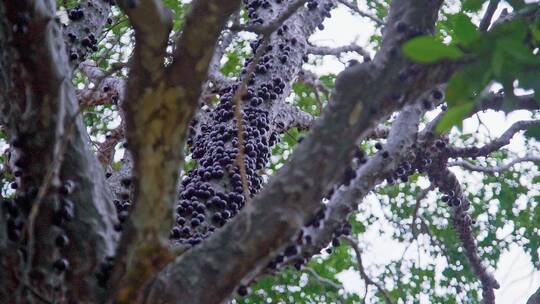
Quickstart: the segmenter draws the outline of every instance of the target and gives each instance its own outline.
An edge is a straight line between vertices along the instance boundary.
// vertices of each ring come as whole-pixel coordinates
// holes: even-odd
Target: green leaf
[[[437,40],[431,36],[418,36],[404,43],[402,47],[403,52],[412,60],[422,63],[433,63],[445,59],[457,59],[461,58],[463,54],[460,49],[455,46],[445,44]]]
[[[532,50],[525,45],[522,41],[517,40],[512,37],[506,37],[500,38],[497,42],[497,49],[504,50],[508,54],[514,59],[523,63],[528,64],[536,64],[540,63],[540,57],[533,54]]]
[[[462,122],[468,115],[471,112],[475,105],[472,101],[467,103],[449,108],[437,126],[436,131],[441,134],[449,130],[456,125],[460,126]]]
[[[462,6],[463,10],[468,11],[475,12],[481,9],[484,2],[483,0],[464,0]]]
[[[448,83],[446,90],[446,99],[451,106],[456,105],[462,104],[468,101],[472,89],[471,84],[466,77],[464,73],[455,73],[451,78]]]
[[[472,22],[469,16],[468,16],[463,13],[459,13],[451,17],[453,21],[454,27],[454,36],[453,36],[457,43],[460,43],[467,47],[471,45],[475,41],[479,38],[479,34],[476,27]]]
[[[536,139],[536,140],[540,141],[540,125],[537,124],[528,128],[527,129],[524,135],[527,137]]]
[[[516,10],[523,8],[525,5],[525,1],[523,0],[508,0],[507,2]]]
[[[492,59],[491,65],[495,76],[497,77],[501,77],[502,73],[502,69],[504,60],[504,56],[501,50],[495,50],[493,54]]]

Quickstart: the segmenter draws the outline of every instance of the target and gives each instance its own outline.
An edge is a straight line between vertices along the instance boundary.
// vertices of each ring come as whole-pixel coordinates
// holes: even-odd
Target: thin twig
[[[377,289],[383,296],[384,299],[387,304],[393,304],[387,291],[378,283],[369,278],[365,271],[361,257],[361,251],[356,241],[351,238],[346,236],[342,236],[341,239],[345,240],[353,249],[355,252],[357,261],[358,269],[362,278],[366,283],[366,285],[374,285]]]
[[[416,203],[413,212],[411,224],[412,232],[414,238],[416,238],[417,232],[416,225],[416,221],[422,200],[426,198],[429,193],[430,192],[435,189],[435,187],[432,183],[428,188],[424,189],[417,195],[416,199]]]
[[[317,281],[325,285],[327,285],[335,289],[339,290],[343,288],[342,286],[327,278],[325,278],[321,276],[313,269],[309,267],[305,267],[304,270],[308,273]]]
[[[359,15],[363,17],[365,17],[375,22],[378,26],[382,26],[385,24],[382,20],[375,16],[366,12],[362,11],[356,6],[352,3],[347,0],[338,0],[338,2],[339,2],[346,6],[353,11]]]
[[[526,157],[517,158],[509,162],[509,163],[498,166],[490,167],[486,167],[473,164],[467,161],[459,160],[447,163],[449,167],[454,166],[459,166],[463,168],[471,171],[475,171],[482,172],[490,174],[498,173],[509,170],[513,165],[524,162],[540,162],[540,156],[524,156]]]

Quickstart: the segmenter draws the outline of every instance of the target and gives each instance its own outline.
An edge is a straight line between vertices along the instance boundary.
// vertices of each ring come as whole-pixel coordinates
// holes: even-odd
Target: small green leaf
[[[453,16],[452,16],[454,27],[454,37],[457,43],[460,43],[467,47],[471,45],[475,41],[478,39],[479,35],[476,26],[472,22],[469,16],[468,16],[463,13],[459,13]]]
[[[464,0],[462,6],[463,10],[468,11],[475,12],[481,9],[484,2],[483,0]]]
[[[502,69],[504,60],[504,56],[502,52],[498,49],[494,51],[491,64],[493,72],[496,77],[501,77],[502,73]]]
[[[524,135],[527,137],[536,139],[536,140],[540,141],[540,125],[536,124],[538,125],[534,125],[528,128],[527,129]]]
[[[452,45],[446,45],[431,36],[418,36],[406,42],[402,47],[403,52],[412,60],[422,63],[433,63],[445,59],[457,59],[461,58],[463,54],[460,49]]]
[[[451,78],[448,83],[446,90],[446,99],[451,106],[456,105],[463,104],[461,103],[467,102],[470,95],[471,90],[470,83],[466,78],[464,73],[455,73]]]
[[[474,102],[469,102],[464,104],[459,105],[449,108],[437,126],[436,131],[440,134],[444,133],[451,129],[455,125],[461,126],[462,122],[468,115],[474,107]]]
[[[528,64],[536,64],[540,63],[540,56],[534,55],[531,49],[527,47],[524,43],[511,37],[505,37],[501,38],[497,41],[497,49],[503,50],[512,57],[516,60]]]

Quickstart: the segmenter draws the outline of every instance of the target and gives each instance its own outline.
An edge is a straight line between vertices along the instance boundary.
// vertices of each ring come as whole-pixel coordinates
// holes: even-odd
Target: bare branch
[[[344,287],[331,280],[327,278],[321,276],[313,269],[309,267],[305,267],[304,270],[318,282],[324,285],[330,286],[330,287],[340,291]]]
[[[412,232],[413,237],[416,238],[417,232],[416,224],[416,220],[418,216],[418,211],[419,213],[421,203],[434,188],[435,190],[435,185],[430,185],[428,188],[424,189],[417,195],[416,200],[415,206],[414,208],[411,222]]]
[[[487,173],[491,174],[503,172],[508,170],[516,164],[524,162],[540,162],[540,156],[527,156],[519,158],[510,161],[509,163],[498,166],[490,167],[486,167],[473,164],[467,161],[459,160],[448,163],[448,167],[459,166],[463,168],[471,171],[475,171]]]
[[[491,109],[497,111],[503,110],[509,112],[507,111],[520,110],[530,110],[532,111],[540,109],[540,103],[535,100],[534,94],[530,94],[515,96],[513,97],[515,102],[507,102],[507,97],[502,93],[492,93],[482,98],[479,104],[473,111],[473,113],[484,110]]]
[[[539,124],[540,120],[527,120],[523,121],[519,121],[515,123],[497,139],[481,147],[475,147],[477,146],[463,148],[451,147],[447,148],[447,152],[446,152],[449,157],[471,157],[486,156],[494,151],[498,150],[502,147],[509,144],[511,139],[516,133],[534,125]]]
[[[369,13],[365,12],[361,10],[356,6],[348,0],[338,0],[339,3],[341,3],[359,15],[363,17],[365,17],[375,22],[378,26],[382,26],[385,24],[382,20],[375,16]]]
[[[339,56],[343,53],[350,52],[355,52],[364,57],[365,59],[370,57],[369,53],[365,51],[362,47],[356,44],[349,45],[338,47],[333,48],[329,47],[315,46],[309,46],[307,52],[314,55],[328,55]]]
[[[289,104],[285,103],[276,103],[273,108],[277,115],[275,121],[282,133],[283,132],[290,129],[295,127],[301,130],[308,130],[316,118],[294,105]]]
[[[361,277],[366,283],[366,285],[374,285],[377,289],[382,295],[384,299],[387,304],[394,304],[390,297],[387,291],[378,283],[374,281],[370,278],[365,271],[362,260],[361,255],[361,251],[356,241],[349,237],[343,236],[340,238],[344,240],[353,248],[354,252],[355,251],[357,262],[358,269]]]

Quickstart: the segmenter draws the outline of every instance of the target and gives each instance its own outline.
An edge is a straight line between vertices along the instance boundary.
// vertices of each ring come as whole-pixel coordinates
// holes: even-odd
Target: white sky
[[[527,299],[540,285],[540,271],[534,269],[527,256],[520,247],[514,245],[510,251],[502,255],[495,275],[502,287],[496,291],[496,303],[525,303]],[[310,40],[313,44],[327,46],[338,46],[347,45],[353,42],[369,49],[368,40],[374,29],[372,22],[358,16],[352,16],[345,7],[341,6],[332,12],[332,17],[325,22],[325,29],[314,34]],[[364,263],[369,272],[376,274],[380,272],[378,265],[383,265],[393,259],[400,258],[405,246],[391,239],[391,227],[387,224],[383,223],[372,227],[359,241],[366,250],[363,255]],[[479,115],[493,136],[501,135],[514,121],[532,118],[529,111],[517,111],[506,116],[502,113],[490,112]],[[321,65],[316,68],[305,66],[318,74],[337,73],[343,70],[346,62],[352,58],[359,58],[358,55],[349,53],[342,56],[341,61],[331,56],[325,56]],[[363,295],[364,285],[357,272],[351,270],[337,275],[347,290]],[[531,151],[525,151],[523,136],[515,136],[509,146],[510,150],[521,155]],[[464,126],[464,132],[473,133],[478,127],[478,119],[469,119]],[[377,201],[374,195],[369,195],[363,204],[377,207]],[[416,249],[410,248],[406,256],[416,256]],[[419,296],[417,300],[421,303],[429,303],[428,299]],[[389,232],[381,237],[379,233],[379,228],[385,229]],[[432,198],[423,203],[433,202],[435,198],[432,191]],[[487,134],[485,128],[482,134]],[[500,13],[500,9],[496,14]]]

